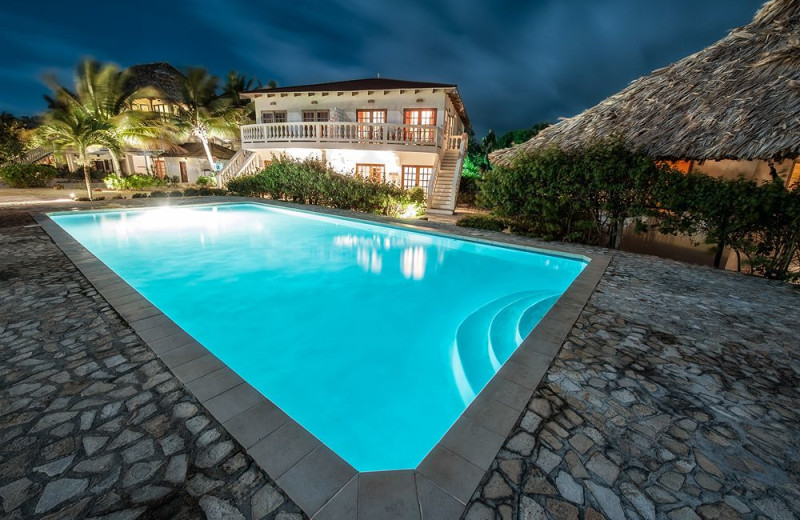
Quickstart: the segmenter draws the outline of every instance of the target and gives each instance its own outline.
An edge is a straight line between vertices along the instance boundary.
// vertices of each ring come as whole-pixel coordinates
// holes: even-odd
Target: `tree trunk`
[[[119,159],[114,151],[109,150],[109,152],[111,159],[113,170],[116,177],[121,177],[121,168],[120,164]]]
[[[200,138],[202,143],[208,160],[211,168],[211,172],[215,172],[215,163],[210,151],[207,137],[201,136]]]
[[[719,269],[720,267],[721,260],[725,245],[725,241],[720,241],[717,246],[717,250],[715,254],[714,263],[714,267]]]
[[[81,152],[81,159],[83,164],[84,178],[85,184],[87,191],[87,195],[90,200],[92,200],[92,196],[91,179],[90,170],[87,159],[85,151]]]
[[[615,220],[613,242],[611,245],[614,250],[619,250],[621,245],[621,241],[624,229],[625,219],[624,217],[620,217]]]

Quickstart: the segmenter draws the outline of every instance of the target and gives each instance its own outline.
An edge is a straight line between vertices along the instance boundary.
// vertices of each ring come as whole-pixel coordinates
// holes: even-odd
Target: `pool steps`
[[[504,296],[479,308],[464,319],[457,330],[452,358],[453,370],[460,395],[466,403],[470,402],[505,362],[559,297],[550,292],[540,291],[527,291]]]

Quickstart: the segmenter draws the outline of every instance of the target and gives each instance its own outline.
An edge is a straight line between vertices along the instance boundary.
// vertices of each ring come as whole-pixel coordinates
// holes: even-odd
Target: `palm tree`
[[[54,93],[54,97],[51,101],[51,109],[70,107],[81,111],[95,119],[105,127],[108,134],[103,138],[103,142],[112,143],[108,148],[115,174],[119,176],[121,172],[119,157],[125,147],[133,147],[147,149],[163,149],[172,147],[172,131],[167,121],[159,117],[157,113],[132,110],[131,100],[148,95],[144,91],[130,88],[130,77],[128,71],[122,71],[114,64],[101,64],[95,60],[86,59],[78,65],[75,80],[75,91],[73,92],[50,79],[48,80]]]
[[[214,162],[209,145],[209,139],[215,138],[226,139],[232,139],[236,137],[240,123],[244,122],[246,118],[246,108],[237,105],[229,96],[218,94],[219,78],[210,74],[203,68],[189,68],[186,73],[186,79],[183,86],[182,99],[175,117],[175,123],[178,130],[185,137],[195,137],[202,143],[211,169],[214,170]]]
[[[42,125],[36,130],[35,138],[38,143],[47,143],[53,146],[56,151],[62,151],[66,149],[77,151],[83,166],[85,184],[88,197],[92,199],[91,181],[88,154],[89,147],[100,145],[119,153],[118,144],[113,138],[113,130],[107,121],[103,121],[76,104],[56,99],[57,104],[45,115]]]

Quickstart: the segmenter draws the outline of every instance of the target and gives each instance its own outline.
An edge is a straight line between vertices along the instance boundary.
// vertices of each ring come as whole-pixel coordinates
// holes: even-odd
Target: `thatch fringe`
[[[508,164],[520,153],[553,146],[569,151],[579,151],[594,142],[618,135],[628,148],[643,151],[662,160],[781,160],[800,156],[800,0],[771,0],[764,5],[749,25],[734,30],[725,38],[703,50],[631,83],[627,88],[573,118],[566,119],[540,133],[531,140],[516,147],[497,151],[490,157],[495,163]]]

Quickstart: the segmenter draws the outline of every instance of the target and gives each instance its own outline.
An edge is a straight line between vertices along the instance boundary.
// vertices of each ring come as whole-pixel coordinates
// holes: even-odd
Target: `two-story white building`
[[[254,99],[257,123],[243,126],[241,130],[242,149],[235,155],[218,177],[221,184],[241,175],[257,172],[277,157],[285,154],[300,159],[312,157],[325,161],[335,170],[386,182],[392,182],[407,189],[416,186],[424,188],[428,195],[428,211],[446,213],[454,212],[463,159],[466,151],[469,120],[456,85],[379,78],[255,90],[241,94],[242,98]]]

